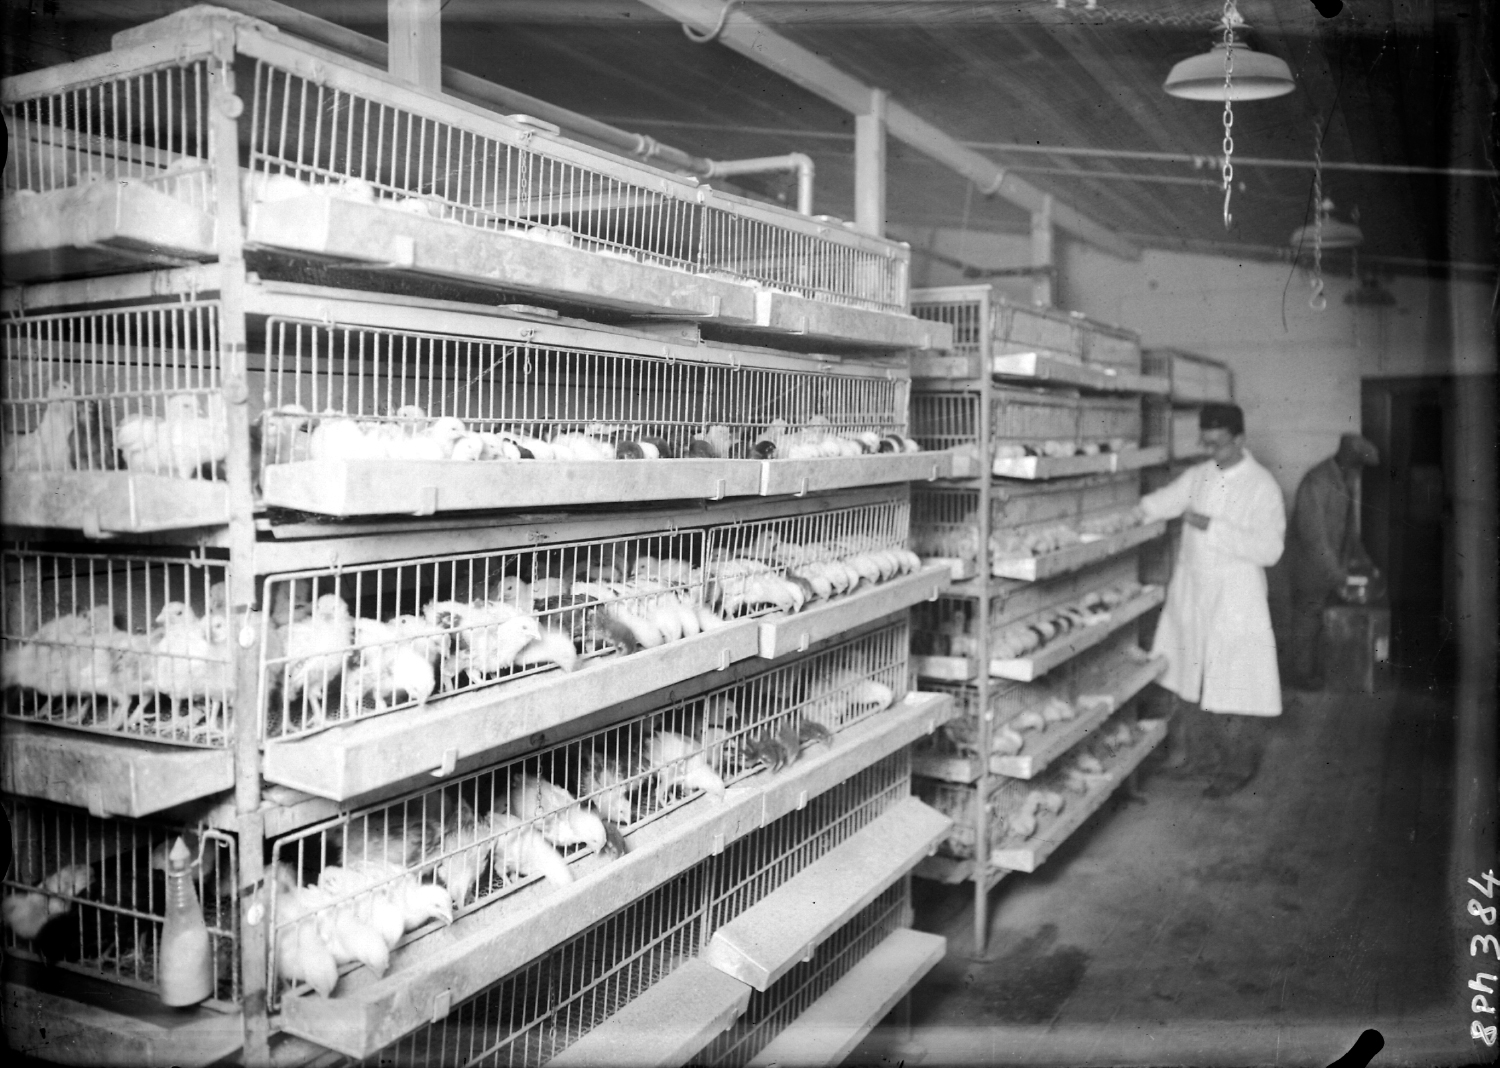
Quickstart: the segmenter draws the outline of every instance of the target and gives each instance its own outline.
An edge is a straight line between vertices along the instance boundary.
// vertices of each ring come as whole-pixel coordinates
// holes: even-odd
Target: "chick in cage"
[[[168,902],[169,847],[180,835],[193,857],[190,870],[209,930],[214,1000],[227,1005],[237,999],[237,945],[233,920],[237,890],[232,840],[216,832],[199,833],[127,820],[105,820],[42,802],[12,800],[6,806],[17,845],[15,867],[7,881],[3,910],[7,951],[126,984],[151,988],[158,982],[158,955]],[[33,885],[20,877],[28,871],[48,873]]]
[[[20,620],[58,613],[21,638],[8,635],[0,666],[7,715],[49,723],[201,745],[227,745],[235,690],[229,620],[222,597],[201,590],[212,574],[193,577],[191,566],[159,560],[119,557],[114,568],[104,559],[12,552],[11,582],[22,603],[11,609]],[[129,571],[138,576],[132,589],[117,591],[107,587]],[[145,620],[150,625],[144,634],[121,625],[121,620]],[[206,606],[202,616],[185,600],[158,600],[179,595]],[[65,613],[63,574],[74,611]]]
[[[1032,655],[1051,643],[1081,628],[1109,623],[1113,609],[1137,596],[1144,588],[1139,582],[1125,581],[1088,593],[1073,604],[1046,610],[1034,616],[1002,628],[992,639],[991,655],[1000,659],[1011,659]]]
[[[1076,441],[1068,439],[1042,439],[1028,442],[1006,441],[995,444],[992,451],[992,458],[996,461],[1032,457],[1055,458],[1121,453],[1136,446],[1136,442],[1130,438],[1112,437],[1103,439],[1086,441]]]
[[[47,390],[47,400],[37,425],[29,431],[18,429],[5,435],[0,451],[0,469],[7,473],[24,472],[65,471],[74,467],[73,444],[79,405],[73,400],[74,390],[70,381],[59,380],[52,383]]]

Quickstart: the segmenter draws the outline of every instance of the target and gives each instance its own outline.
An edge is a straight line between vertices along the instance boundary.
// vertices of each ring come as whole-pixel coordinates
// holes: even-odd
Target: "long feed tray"
[[[1081,569],[1162,536],[1166,531],[1166,521],[1154,521],[1129,529],[1037,556],[1012,558],[996,560],[991,567],[994,577],[1025,581],[1038,581]]]
[[[993,461],[992,474],[998,477],[1034,480],[1133,470],[1158,465],[1166,461],[1166,449],[1163,445],[1144,448],[1133,448],[1114,453],[1058,457],[1033,456],[998,458]]]
[[[1164,589],[1152,586],[1145,589],[1135,597],[1113,609],[1108,620],[1072,632],[1064,639],[1050,643],[1028,657],[1009,659],[990,659],[990,676],[1024,682],[1033,681],[1085,650],[1099,644],[1112,633],[1164,601]]]
[[[768,659],[805,651],[814,643],[852,629],[863,623],[889,615],[923,601],[935,600],[950,581],[950,572],[941,566],[927,568],[791,614],[779,615],[759,621],[759,656]]]

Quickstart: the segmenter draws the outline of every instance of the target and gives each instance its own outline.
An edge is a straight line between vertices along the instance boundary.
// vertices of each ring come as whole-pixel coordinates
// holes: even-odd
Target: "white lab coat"
[[[1176,518],[1189,509],[1210,518],[1205,531],[1184,522],[1179,553],[1153,644],[1153,653],[1165,656],[1169,664],[1160,685],[1211,712],[1274,716],[1282,712],[1275,646],[1269,615],[1265,572],[1282,554],[1286,523],[1283,497],[1275,480],[1246,450],[1242,461],[1223,471],[1211,460],[1192,467],[1167,486],[1143,498],[1140,505],[1150,520]]]

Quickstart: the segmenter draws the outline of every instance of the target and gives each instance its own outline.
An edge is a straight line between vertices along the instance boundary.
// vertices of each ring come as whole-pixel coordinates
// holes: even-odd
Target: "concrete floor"
[[[1455,1064],[1470,1059],[1467,1007],[1453,994],[1455,958],[1445,895],[1453,758],[1451,701],[1433,693],[1395,691],[1376,696],[1298,693],[1274,727],[1261,774],[1240,794],[1216,801],[1202,798],[1203,781],[1168,778],[1149,763],[1140,776],[1140,800],[1111,800],[1034,874],[1009,876],[990,894],[991,928],[986,953],[974,958],[972,885],[952,888],[916,881],[917,927],[947,935],[950,954],[911,995],[912,1046],[902,1046],[897,1028],[881,1027],[848,1063],[1191,1064],[1331,1064],[1347,1051],[1365,1027],[1380,1029],[1387,1045],[1374,1064]]]

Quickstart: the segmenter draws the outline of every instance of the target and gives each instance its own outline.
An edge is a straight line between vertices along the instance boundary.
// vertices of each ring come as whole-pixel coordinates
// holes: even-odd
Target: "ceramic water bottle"
[[[192,854],[180,836],[168,856],[166,913],[159,953],[158,972],[161,1000],[167,1006],[190,1006],[205,1000],[213,993],[213,972],[210,940],[191,873]]]

